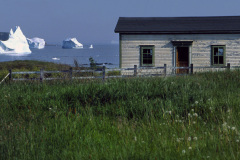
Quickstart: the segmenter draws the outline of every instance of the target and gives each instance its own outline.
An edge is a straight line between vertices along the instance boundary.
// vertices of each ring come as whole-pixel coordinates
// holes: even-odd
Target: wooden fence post
[[[134,76],[137,76],[137,65],[134,65]]]
[[[226,70],[229,71],[230,71],[230,63],[227,63],[227,67]]]
[[[69,79],[72,80],[72,69],[73,71],[72,67],[70,67],[69,72]]]
[[[103,77],[103,82],[105,82],[105,75],[106,67],[104,65],[102,71],[102,77],[103,75],[102,79]]]
[[[9,81],[13,80],[12,79],[12,71],[13,70],[9,69]]]
[[[167,72],[167,64],[164,64],[164,76],[166,76]]]
[[[190,74],[193,74],[193,64],[190,64]]]
[[[40,69],[40,82],[43,82],[44,78],[44,69]]]

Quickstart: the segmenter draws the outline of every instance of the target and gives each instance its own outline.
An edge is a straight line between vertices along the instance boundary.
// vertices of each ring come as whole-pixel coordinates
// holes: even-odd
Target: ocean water
[[[109,68],[118,68],[119,66],[119,45],[112,44],[106,45],[94,45],[93,43],[93,48],[91,49],[88,47],[91,45],[84,45],[84,49],[64,49],[63,50],[61,46],[47,46],[46,45],[44,49],[31,49],[32,53],[30,54],[22,54],[24,55],[14,54],[8,55],[4,54],[0,54],[0,62],[6,61],[23,60],[38,60],[43,61],[52,62],[60,64],[68,64],[72,66],[74,66],[74,60],[77,60],[78,64],[84,66],[89,66],[89,58],[92,57],[101,67],[104,63],[104,65]]]

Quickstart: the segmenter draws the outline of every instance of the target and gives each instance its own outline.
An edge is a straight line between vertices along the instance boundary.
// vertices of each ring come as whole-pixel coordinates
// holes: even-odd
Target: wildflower
[[[142,143],[145,143],[143,140]]]
[[[188,116],[191,116],[190,112],[189,114],[188,112]]]
[[[237,128],[233,127],[232,126],[232,130],[235,130]]]
[[[177,142],[180,143],[181,141],[181,139],[179,138],[177,138]]]
[[[198,104],[200,102],[196,101],[195,100],[195,104]]]
[[[158,134],[161,135],[161,133]]]
[[[239,143],[239,140],[237,138],[236,142]]]
[[[196,113],[194,113],[193,116],[198,117],[198,114]]]
[[[193,124],[196,124],[195,120],[194,122],[193,120]]]
[[[49,110],[52,110],[52,108],[49,108]]]
[[[193,138],[196,142],[198,138],[196,137]]]
[[[191,109],[192,112],[194,112],[194,109]]]
[[[192,147],[189,147],[189,150],[192,150]]]
[[[182,153],[185,154],[187,152],[184,150],[182,150]]]
[[[188,141],[191,141],[191,137],[188,137]]]
[[[137,137],[135,135],[134,140],[137,141]]]

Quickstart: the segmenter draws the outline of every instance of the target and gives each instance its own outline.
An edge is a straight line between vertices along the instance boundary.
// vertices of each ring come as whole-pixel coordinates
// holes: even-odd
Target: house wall
[[[233,66],[240,66],[240,34],[198,34],[186,35],[188,34],[180,35],[150,35],[144,34],[146,35],[130,34],[120,34],[120,68],[133,68],[134,65],[140,66],[140,45],[155,45],[155,67],[162,66],[166,64],[171,67],[173,64],[173,56],[174,52],[173,46],[171,42],[173,40],[177,41],[178,40],[193,40],[191,52],[191,62],[195,66],[211,66],[211,45],[226,45],[226,63],[230,63],[232,67]]]

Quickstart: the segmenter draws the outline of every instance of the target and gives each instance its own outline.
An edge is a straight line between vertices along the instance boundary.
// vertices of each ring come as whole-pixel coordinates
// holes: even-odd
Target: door
[[[176,52],[176,67],[189,67],[189,47],[177,47]],[[178,69],[177,68],[176,73],[180,74],[184,74],[189,72],[189,69]]]

